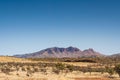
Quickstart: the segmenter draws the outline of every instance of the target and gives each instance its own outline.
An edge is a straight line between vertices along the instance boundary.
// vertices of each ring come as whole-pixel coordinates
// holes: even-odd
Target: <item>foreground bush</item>
[[[118,74],[120,78],[120,64],[119,64],[114,67],[116,68],[114,68],[117,73],[118,73]]]

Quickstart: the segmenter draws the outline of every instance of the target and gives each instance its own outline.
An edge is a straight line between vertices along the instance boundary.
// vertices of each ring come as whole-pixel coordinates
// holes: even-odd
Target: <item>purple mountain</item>
[[[75,47],[70,47],[72,46],[65,48],[54,47],[45,49],[34,53],[25,54],[21,55],[15,55],[15,57],[28,58],[62,58],[67,57],[71,58],[84,57],[96,57],[103,56],[101,53],[97,52],[90,48],[91,49],[87,49],[83,51],[82,51],[79,49]]]

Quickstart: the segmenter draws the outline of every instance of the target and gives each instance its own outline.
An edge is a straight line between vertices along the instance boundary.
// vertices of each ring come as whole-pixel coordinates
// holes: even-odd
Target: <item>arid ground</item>
[[[54,62],[48,61],[34,61],[29,59],[25,59],[10,57],[6,57],[2,56],[1,58],[0,56],[0,80],[120,80],[119,75],[116,73],[112,74],[108,73],[110,72],[104,71],[106,69],[104,65],[101,66],[101,65],[97,63],[85,62],[66,62],[52,61]]]

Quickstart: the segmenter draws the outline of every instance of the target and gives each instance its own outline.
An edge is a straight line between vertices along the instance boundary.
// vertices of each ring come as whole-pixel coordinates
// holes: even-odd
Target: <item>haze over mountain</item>
[[[54,47],[45,49],[34,53],[19,55],[15,55],[15,57],[28,58],[62,58],[67,57],[72,58],[75,57],[73,58],[80,57],[92,57],[103,56],[101,53],[97,52],[90,48],[82,51],[79,49],[75,47],[69,46],[71,47],[64,48]]]

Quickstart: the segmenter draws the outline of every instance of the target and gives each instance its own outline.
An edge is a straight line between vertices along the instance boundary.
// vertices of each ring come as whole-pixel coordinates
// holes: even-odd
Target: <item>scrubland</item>
[[[113,60],[112,58],[77,58],[66,58],[58,59],[54,58],[50,59],[26,59],[10,57],[0,57],[0,80],[120,80],[118,72],[116,70],[118,69],[119,71],[119,68],[116,68],[116,65],[119,65],[119,60],[117,59]]]

